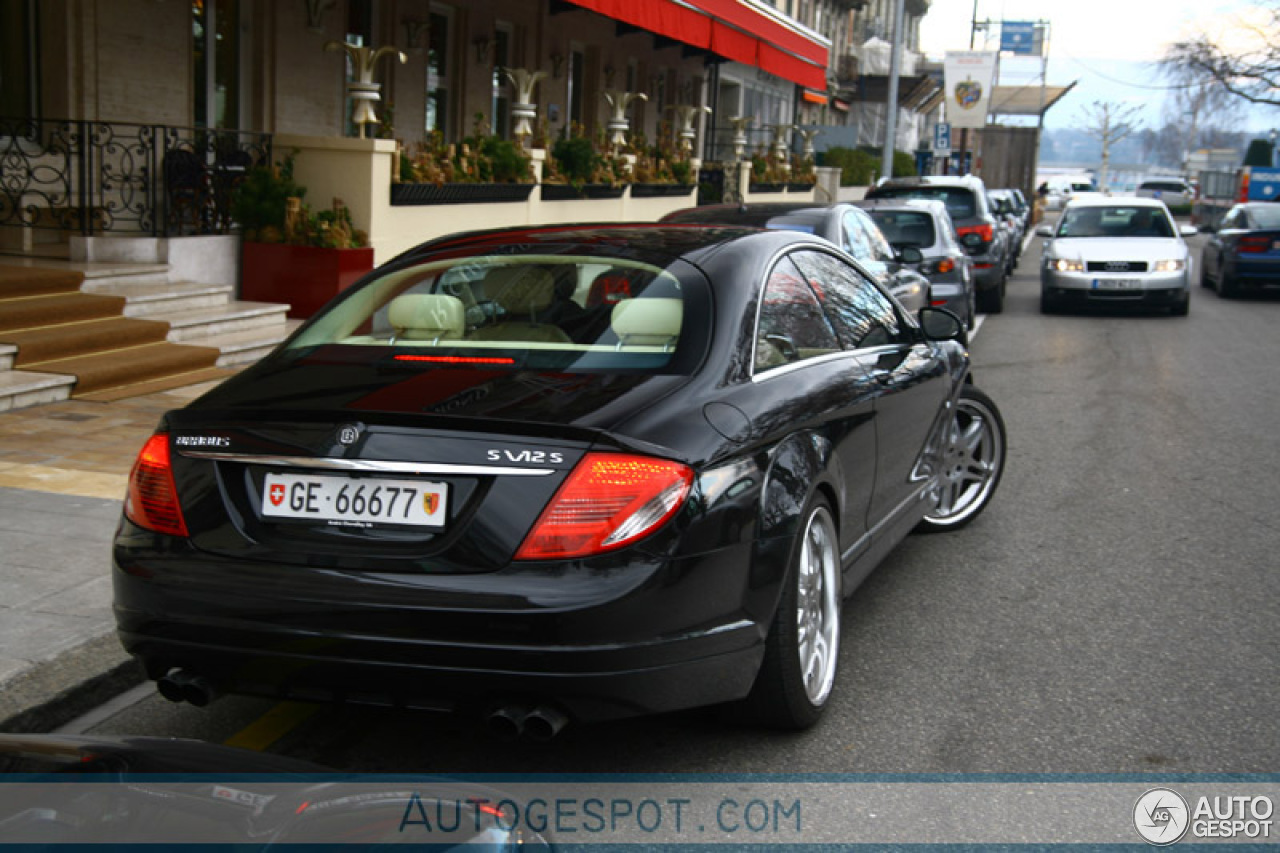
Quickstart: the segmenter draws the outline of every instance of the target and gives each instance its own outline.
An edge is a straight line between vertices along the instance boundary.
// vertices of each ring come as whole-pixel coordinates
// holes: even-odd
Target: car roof
[[[771,203],[706,205],[678,210],[662,217],[661,223],[738,225],[764,228],[770,222],[784,217],[789,221],[819,221],[831,213],[832,206],[816,205],[812,202],[775,202]]]
[[[731,225],[628,223],[574,224],[539,227],[519,227],[476,231],[454,234],[421,244],[393,259],[392,263],[415,260],[442,254],[468,254],[486,251],[508,254],[532,251],[547,251],[549,246],[565,247],[578,246],[585,250],[606,256],[666,263],[676,258],[709,249],[758,233],[760,229]]]
[[[1147,207],[1157,209],[1168,209],[1160,199],[1132,196],[1117,197],[1098,194],[1085,197],[1077,197],[1068,202],[1067,208],[1100,207]]]
[[[891,179],[876,185],[873,190],[888,188],[904,188],[924,186],[957,187],[963,187],[969,189],[985,188],[985,184],[980,177],[973,175],[955,176],[917,176]]]
[[[880,209],[893,210],[913,209],[929,211],[936,215],[942,215],[947,213],[945,202],[937,199],[874,198],[876,199],[865,199],[853,202],[853,206],[867,211]]]

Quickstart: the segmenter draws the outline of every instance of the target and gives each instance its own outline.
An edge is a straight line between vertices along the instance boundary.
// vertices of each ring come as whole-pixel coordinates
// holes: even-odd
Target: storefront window
[[[37,111],[37,47],[36,30],[37,11],[35,0],[0,0],[0,115],[15,117],[35,116]]]
[[[447,139],[449,130],[447,122],[450,56],[449,51],[451,22],[448,15],[434,11],[430,16],[427,63],[425,131],[429,133],[437,131]]]
[[[197,127],[235,128],[240,126],[240,0],[192,0],[193,90],[193,121]]]

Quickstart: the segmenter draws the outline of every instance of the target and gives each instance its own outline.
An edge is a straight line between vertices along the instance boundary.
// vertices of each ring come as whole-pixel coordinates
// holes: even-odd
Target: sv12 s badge
[[[532,464],[559,464],[564,462],[563,454],[559,452],[524,449],[522,450],[490,449],[486,451],[488,460],[494,462],[502,462]]]

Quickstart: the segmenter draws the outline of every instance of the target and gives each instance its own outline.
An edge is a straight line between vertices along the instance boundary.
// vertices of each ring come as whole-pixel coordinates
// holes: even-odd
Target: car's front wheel
[[[760,722],[779,729],[796,730],[807,728],[818,720],[831,697],[836,675],[840,637],[841,575],[837,533],[831,510],[825,498],[814,496],[802,517],[799,534],[794,542],[781,597],[767,641],[764,659],[747,702]]]
[[[1002,476],[1006,455],[1006,434],[1003,419],[994,402],[984,393],[971,385],[965,385],[956,402],[952,416],[944,426],[938,454],[939,458],[934,507],[919,524],[920,530],[933,531],[956,529],[972,521],[988,504]]]

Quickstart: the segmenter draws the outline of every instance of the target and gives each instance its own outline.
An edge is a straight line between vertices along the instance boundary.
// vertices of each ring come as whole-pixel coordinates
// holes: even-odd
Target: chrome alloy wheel
[[[834,523],[828,510],[820,505],[808,518],[798,563],[796,610],[797,649],[805,693],[813,706],[821,706],[826,700],[834,684],[839,641],[840,604],[839,587],[840,582]]]
[[[980,512],[998,483],[1004,460],[1004,428],[998,413],[984,394],[966,389],[957,400],[954,414],[946,429],[941,449],[935,508],[924,518],[927,524],[937,527],[952,527],[965,523]]]

